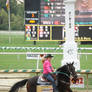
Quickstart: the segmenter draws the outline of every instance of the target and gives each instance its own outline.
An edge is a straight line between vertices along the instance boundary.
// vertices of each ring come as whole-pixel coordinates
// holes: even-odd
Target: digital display
[[[59,25],[61,26],[56,26],[52,25],[54,26],[51,26],[47,25],[49,26],[39,25],[26,25],[25,28],[26,41],[27,40],[44,41],[42,40],[47,41],[65,41],[66,29],[65,31],[64,26]],[[80,27],[76,28],[75,33],[75,40],[78,41],[92,41],[92,26],[78,26]]]
[[[38,11],[26,11],[25,15],[26,19],[25,17],[25,23],[28,24],[39,24],[39,15],[38,17],[39,13]]]
[[[52,34],[52,40],[63,40],[64,38],[63,31],[63,27],[61,26],[53,26],[52,28],[52,32],[53,36]]]
[[[25,32],[26,38],[26,40],[37,40],[37,26],[32,26],[26,25],[25,28],[26,34]]]
[[[25,0],[25,35],[26,40],[31,41],[35,40],[36,41],[65,41],[66,31],[64,27],[65,23],[65,6],[63,1],[65,0]],[[77,31],[75,28],[75,40],[78,41],[92,41],[92,24],[91,26],[92,22],[92,0],[76,0],[75,9],[75,23],[78,27],[77,26]]]
[[[41,6],[40,10],[41,8],[40,14],[41,12],[41,19],[40,17],[41,21],[41,24],[50,25],[60,25],[64,24],[64,20],[65,22],[63,14],[64,12],[63,6],[64,8],[63,1],[64,0],[41,0]]]
[[[25,0],[25,11],[39,11],[40,9],[40,0]]]
[[[39,40],[50,40],[50,26],[39,26]]]
[[[39,18],[40,14],[39,16],[40,10],[40,0],[25,0],[25,24],[39,24],[39,20],[40,20]]]
[[[31,17],[31,13],[29,12],[33,12],[35,11],[37,12],[35,17],[34,15],[34,18],[37,18],[35,19],[39,21],[32,24],[49,25],[61,25],[65,24],[65,9],[64,0],[25,0],[25,22],[26,20],[28,21],[29,18],[29,21]],[[83,25],[87,25],[92,24],[92,0],[76,0],[75,9],[75,24]],[[29,23],[31,22],[26,22],[26,24],[31,24]]]
[[[41,12],[40,10],[41,16],[41,24],[45,24],[49,25],[47,24],[54,25],[61,25],[65,24],[65,9],[64,0],[41,0]],[[75,9],[75,24],[83,25],[87,25],[92,24],[92,0],[76,0]]]
[[[51,26],[47,25],[49,26],[39,25],[26,25],[25,29],[26,31],[26,35],[25,33],[26,37],[26,40],[29,40],[34,41],[32,40],[39,41],[62,41],[64,38],[63,33],[61,32],[63,32],[62,28],[64,27],[60,26]]]
[[[92,41],[92,26],[81,26],[79,27],[78,38],[77,36],[76,40],[83,41]]]

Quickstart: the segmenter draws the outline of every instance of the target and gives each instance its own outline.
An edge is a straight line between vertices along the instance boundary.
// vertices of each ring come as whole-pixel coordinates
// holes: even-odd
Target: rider
[[[54,69],[53,68],[51,64],[51,60],[53,56],[51,54],[47,54],[42,61],[43,63],[43,77],[50,81],[52,84],[53,88],[53,92],[58,92],[57,89],[55,82],[55,80],[53,76]]]

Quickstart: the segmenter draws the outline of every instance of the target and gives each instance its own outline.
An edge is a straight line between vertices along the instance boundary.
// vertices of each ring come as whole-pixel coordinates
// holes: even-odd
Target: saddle
[[[44,75],[39,76],[39,77],[37,81],[37,84],[40,85],[51,85],[51,82],[47,80],[47,79],[42,76]]]

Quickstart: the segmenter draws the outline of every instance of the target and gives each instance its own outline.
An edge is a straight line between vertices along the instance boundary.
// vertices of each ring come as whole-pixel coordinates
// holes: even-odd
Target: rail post
[[[87,74],[87,92],[88,92],[88,72]]]

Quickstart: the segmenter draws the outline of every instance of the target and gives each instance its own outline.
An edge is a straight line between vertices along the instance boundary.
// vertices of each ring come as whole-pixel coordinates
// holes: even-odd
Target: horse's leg
[[[58,87],[58,91],[61,92],[67,92],[65,87],[62,85]]]
[[[30,89],[31,85],[30,87],[29,83],[27,83],[26,88],[27,88],[27,92],[31,92]]]
[[[66,92],[73,92],[71,88],[69,87],[71,86],[68,87]]]
[[[69,87],[63,86],[61,86],[58,88],[59,92],[73,92],[71,88]]]
[[[71,86],[62,86],[60,92],[73,92],[71,88],[69,87]]]
[[[36,85],[31,85],[30,81],[29,83],[28,81],[26,88],[27,88],[27,92],[36,92]]]
[[[66,90],[66,88],[63,88],[62,91],[59,92],[70,92]]]
[[[27,89],[27,92],[36,92],[36,89],[38,76],[37,76],[30,78],[27,83],[27,87],[26,85]]]
[[[69,92],[73,92],[71,88],[70,87]]]

